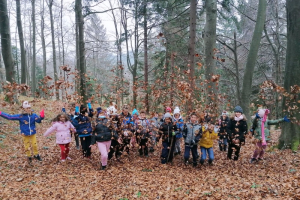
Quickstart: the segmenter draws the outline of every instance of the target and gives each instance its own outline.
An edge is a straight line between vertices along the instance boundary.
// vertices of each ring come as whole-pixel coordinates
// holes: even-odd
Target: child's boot
[[[227,145],[224,145],[223,150],[223,151],[227,151]]]
[[[105,170],[106,168],[106,166],[101,166],[100,170]]]
[[[219,147],[220,151],[224,151],[223,150],[222,144],[219,144]]]
[[[39,161],[42,161],[41,156],[40,158],[39,154],[38,154],[34,156],[35,159]]]
[[[32,157],[28,157],[28,163],[31,163],[32,161]]]

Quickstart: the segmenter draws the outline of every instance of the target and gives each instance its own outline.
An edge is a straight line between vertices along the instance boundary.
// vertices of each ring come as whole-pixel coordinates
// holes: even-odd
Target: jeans
[[[168,142],[162,142],[163,147],[161,155],[161,162],[162,164],[166,164],[168,162],[172,162],[174,150],[174,145],[175,147],[174,143],[175,143],[174,141],[173,144],[172,144]]]
[[[181,152],[180,144],[181,142],[181,138],[176,138],[175,147],[175,153],[177,153]]]
[[[223,139],[219,139],[219,145],[220,151],[226,151],[228,143],[227,138],[221,138]]]
[[[189,146],[191,145],[185,145],[184,158],[186,162],[189,158],[190,156],[190,151],[192,152],[193,162],[195,165],[197,162],[197,145]]]
[[[212,162],[214,159],[214,155],[212,146],[211,148],[200,147],[201,151],[201,157],[200,162],[202,165],[207,157],[207,153],[209,158],[209,163],[213,163]]]

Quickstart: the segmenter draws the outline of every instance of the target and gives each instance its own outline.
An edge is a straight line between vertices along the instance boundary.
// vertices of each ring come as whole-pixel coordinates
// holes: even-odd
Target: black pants
[[[173,143],[164,141],[165,142],[162,142],[163,147],[161,155],[161,162],[162,164],[166,164],[168,162],[172,162],[174,155],[175,144],[175,140],[174,139]]]
[[[76,147],[79,147],[79,138],[77,134],[74,134],[75,136]]]
[[[91,141],[91,136],[86,136],[88,137],[80,137],[81,144],[82,148],[83,156],[86,157],[90,157],[91,155],[91,147],[90,149]]]
[[[143,155],[148,156],[148,146],[147,145],[148,139],[140,139],[139,147],[139,151],[140,155],[141,155],[145,154]]]
[[[119,142],[116,140],[114,138],[111,142],[110,150],[108,154],[108,159],[110,160],[113,156],[115,153],[115,157],[118,158],[120,157],[122,153],[121,154]]]
[[[230,159],[232,159],[233,147],[235,150],[234,160],[238,160],[241,146],[241,144],[237,145],[231,142],[230,141],[228,148],[228,152],[227,157]]]

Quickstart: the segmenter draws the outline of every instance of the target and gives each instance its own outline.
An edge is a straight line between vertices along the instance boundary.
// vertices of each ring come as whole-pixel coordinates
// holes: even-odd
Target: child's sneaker
[[[69,157],[66,157],[66,160],[73,160]]]
[[[257,161],[257,159],[255,158],[251,158],[250,163],[253,163]]]
[[[101,166],[100,170],[105,170],[106,168],[106,166]]]
[[[62,159],[61,162],[63,163],[67,160],[64,159]]]
[[[42,161],[41,156],[40,158],[39,154],[38,154],[34,156],[35,159],[39,161]]]
[[[32,157],[28,157],[28,162],[31,163],[32,161]]]

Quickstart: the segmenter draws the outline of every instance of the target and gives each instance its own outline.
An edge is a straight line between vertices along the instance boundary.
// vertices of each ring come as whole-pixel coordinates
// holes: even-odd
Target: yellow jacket
[[[200,146],[200,147],[209,148],[213,147],[213,140],[217,139],[218,138],[218,134],[214,132],[215,131],[209,132],[207,129],[206,131],[204,125],[202,128],[202,132],[203,132],[202,136],[199,142]]]

